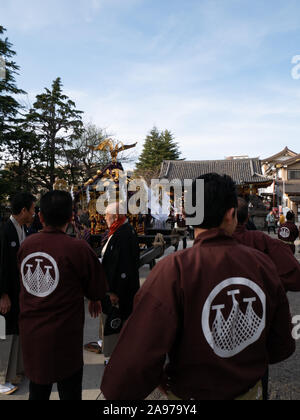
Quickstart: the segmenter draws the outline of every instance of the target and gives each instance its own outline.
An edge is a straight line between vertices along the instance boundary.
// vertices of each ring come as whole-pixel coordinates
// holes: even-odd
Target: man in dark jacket
[[[103,303],[103,324],[105,324],[109,310],[111,305],[119,306],[120,314],[123,323],[127,320],[132,311],[134,298],[140,286],[139,281],[139,246],[136,233],[124,215],[120,215],[118,203],[111,203],[107,208],[105,217],[107,225],[109,229],[108,238],[102,250],[102,262],[108,282],[109,289],[108,294],[109,298],[108,301],[109,305],[107,305],[107,299]],[[113,351],[118,339],[119,334],[111,334],[107,336],[103,333],[104,337],[103,349],[106,362],[107,363]]]
[[[19,294],[20,290],[18,266],[17,265],[17,254],[20,247],[26,236],[24,225],[32,223],[34,215],[34,204],[35,200],[34,196],[29,193],[19,193],[12,198],[11,205],[12,215],[5,225],[2,227],[1,234],[0,278],[0,314],[4,315],[6,322],[6,340],[0,340],[0,393],[8,395],[14,392],[17,388],[10,383],[15,381],[17,374],[22,373],[22,361],[19,343],[19,329],[18,325],[19,307]]]

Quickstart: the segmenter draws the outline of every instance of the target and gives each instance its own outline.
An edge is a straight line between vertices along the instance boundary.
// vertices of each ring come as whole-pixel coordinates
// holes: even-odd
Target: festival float
[[[98,170],[95,176],[87,181],[82,186],[72,187],[71,191],[74,201],[76,211],[87,214],[89,218],[90,230],[90,242],[96,253],[99,254],[102,247],[102,243],[107,231],[107,226],[103,215],[97,211],[97,202],[101,195],[107,193],[103,188],[99,188],[99,182],[102,187],[112,187],[115,191],[115,197],[118,201],[126,193],[127,201],[134,192],[127,192],[127,186],[133,179],[124,169],[122,165],[117,159],[118,154],[123,151],[134,148],[137,144],[125,145],[120,142],[116,144],[110,139],[106,139],[94,149],[99,151],[108,150],[111,155],[111,162],[102,170]],[[179,235],[170,228],[157,228],[150,226],[151,212],[150,207],[147,214],[133,215],[129,213],[127,215],[129,221],[137,232],[141,250],[140,265],[148,264],[152,267],[155,263],[155,259],[163,255],[166,248],[170,246],[174,246],[176,250],[180,239]],[[156,211],[152,218],[156,221],[160,223],[162,218],[164,223],[169,216],[169,211],[163,212],[168,214],[161,215],[162,211]],[[148,191],[152,198],[153,203],[153,195],[150,189]],[[65,189],[66,185],[57,185]],[[65,183],[60,179],[58,183]]]

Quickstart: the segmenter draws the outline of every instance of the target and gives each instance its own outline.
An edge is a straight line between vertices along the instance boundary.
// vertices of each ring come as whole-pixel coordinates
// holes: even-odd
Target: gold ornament
[[[128,149],[136,147],[137,143],[129,145],[125,145],[121,142],[118,142],[116,145],[113,140],[108,138],[100,143],[97,147],[90,146],[89,145],[90,149],[97,151],[98,150],[100,151],[107,150],[110,152],[112,160],[113,163],[117,163],[117,156],[121,151],[128,150]]]

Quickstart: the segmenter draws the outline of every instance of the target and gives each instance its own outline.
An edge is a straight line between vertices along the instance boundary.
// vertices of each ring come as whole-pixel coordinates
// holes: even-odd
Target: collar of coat
[[[42,233],[52,233],[61,234],[65,234],[65,232],[64,232],[58,228],[53,227],[49,226],[45,226],[42,231]]]
[[[238,224],[236,229],[235,233],[245,233],[243,232],[247,231],[246,224]]]
[[[226,241],[235,243],[235,240],[230,235],[225,232],[225,230],[218,228],[214,228],[206,231],[197,236],[197,237],[194,242],[194,245],[210,245],[211,243],[222,242]]]

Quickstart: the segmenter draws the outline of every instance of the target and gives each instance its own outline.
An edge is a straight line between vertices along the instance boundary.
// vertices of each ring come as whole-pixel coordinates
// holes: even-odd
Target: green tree
[[[13,57],[17,54],[11,49],[12,45],[7,38],[3,38],[6,29],[0,25],[0,102],[0,140],[2,147],[7,132],[14,129],[15,118],[16,118],[21,108],[21,106],[12,95],[24,94],[25,92],[18,88],[16,84],[15,77],[18,73],[19,68],[13,60]]]
[[[174,137],[170,131],[166,130],[160,133],[156,127],[154,127],[147,136],[143,148],[143,150],[136,165],[138,172],[148,170],[156,172],[159,167],[164,160],[178,160],[180,156],[180,152],[177,144],[174,140]]]
[[[63,94],[61,79],[58,78],[53,81],[51,89],[45,88],[45,93],[36,96],[36,100],[28,116],[28,123],[36,132],[41,143],[41,150],[44,157],[39,169],[42,186],[52,190],[56,177],[60,177],[64,176],[65,150],[72,148],[73,142],[81,136],[83,127],[82,118],[83,111],[77,111],[75,103]]]
[[[31,191],[36,193],[38,191],[40,184],[39,175],[36,171],[37,166],[41,158],[40,144],[34,131],[30,131],[26,129],[26,124],[21,124],[16,126],[14,130],[9,132],[6,136],[6,140],[9,145],[6,154],[4,156],[6,164],[5,169],[5,178],[10,181],[9,183],[15,191]]]
[[[161,151],[161,155],[163,158],[163,160],[176,160],[180,159],[181,154],[179,150],[178,143],[176,143],[173,134],[168,130],[164,130],[161,134],[162,146]]]
[[[28,174],[25,169],[31,161],[32,155],[29,157],[27,148],[31,149],[33,146],[32,138],[28,133],[24,132],[23,122],[23,118],[20,114],[23,108],[17,100],[15,96],[26,93],[17,87],[15,78],[18,74],[19,68],[12,58],[17,54],[12,48],[12,44],[4,36],[6,29],[0,25],[0,156],[2,160],[0,178],[0,191],[1,199],[22,189],[28,189],[29,185],[28,183],[29,179]]]

